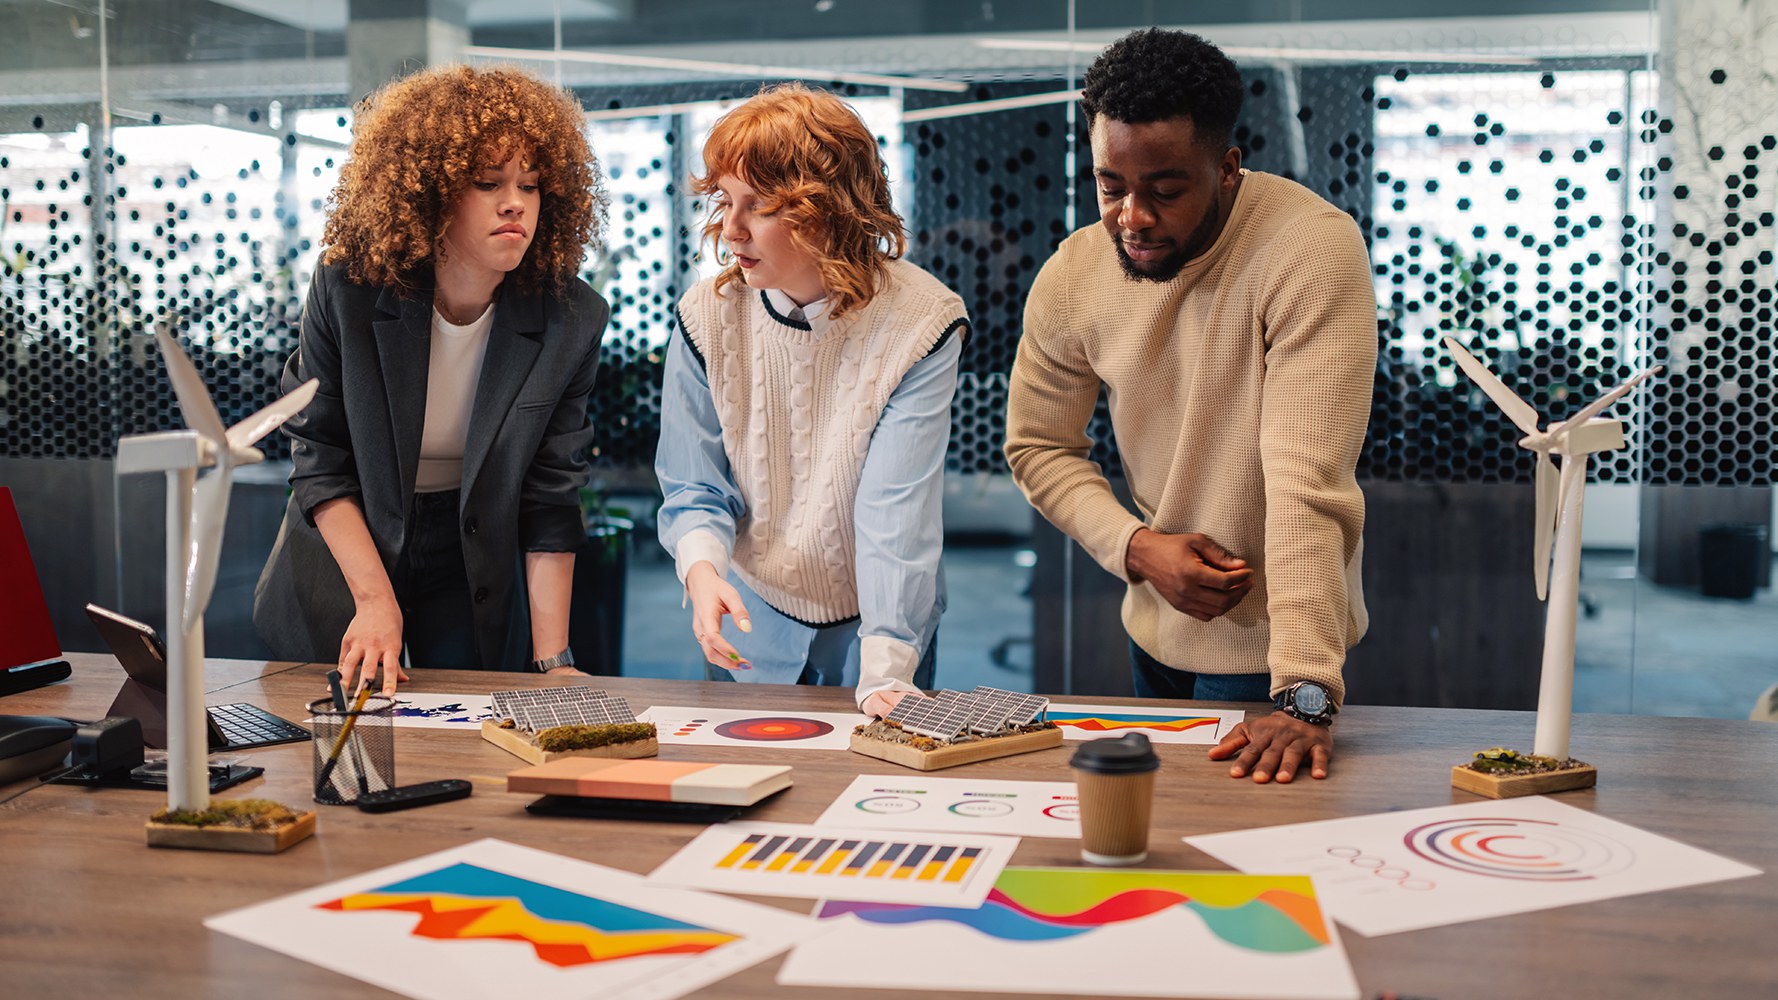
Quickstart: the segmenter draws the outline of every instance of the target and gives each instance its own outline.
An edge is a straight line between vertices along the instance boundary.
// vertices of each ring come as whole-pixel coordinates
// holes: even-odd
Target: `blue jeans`
[[[1161,663],[1131,640],[1132,681],[1137,697],[1146,698],[1238,702],[1271,702],[1271,674],[1217,674],[1197,673],[1176,669]]]
[[[859,641],[857,620],[818,629],[809,651],[809,657],[795,683],[816,686],[838,686],[844,684],[844,670],[848,659],[856,660],[856,649]],[[919,663],[911,683],[922,691],[933,691],[936,668],[936,629]],[[706,680],[736,681],[735,672],[706,662],[705,670]]]

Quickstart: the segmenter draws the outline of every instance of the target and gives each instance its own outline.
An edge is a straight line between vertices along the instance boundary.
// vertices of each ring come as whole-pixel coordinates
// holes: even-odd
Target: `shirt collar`
[[[825,321],[829,300],[825,297],[800,307],[787,295],[778,289],[767,288],[762,291],[774,311],[783,317],[796,318],[800,316],[805,321],[813,325],[819,322]]]

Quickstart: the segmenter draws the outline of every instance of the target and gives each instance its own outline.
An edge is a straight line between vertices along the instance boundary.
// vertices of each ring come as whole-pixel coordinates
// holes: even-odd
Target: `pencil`
[[[316,797],[320,796],[322,790],[326,787],[331,776],[338,764],[342,750],[345,746],[359,714],[370,696],[372,686],[366,683],[361,688],[345,721],[336,737],[334,745],[316,781]]]

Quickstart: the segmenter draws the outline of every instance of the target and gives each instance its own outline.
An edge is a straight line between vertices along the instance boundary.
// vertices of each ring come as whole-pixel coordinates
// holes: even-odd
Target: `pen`
[[[371,686],[367,683],[362,686],[345,721],[335,739],[334,745],[316,781],[316,792],[317,798],[326,786],[339,761],[342,750],[345,746],[359,714],[370,696]],[[359,779],[363,781],[362,772]]]

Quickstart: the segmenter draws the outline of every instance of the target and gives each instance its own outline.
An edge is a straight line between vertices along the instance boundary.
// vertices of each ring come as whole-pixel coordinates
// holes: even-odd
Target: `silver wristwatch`
[[[1299,681],[1289,686],[1274,699],[1274,707],[1297,719],[1316,725],[1327,726],[1331,724],[1332,716],[1338,711],[1325,687],[1312,681]]]
[[[545,673],[556,667],[569,666],[575,666],[575,661],[571,649],[564,649],[563,651],[553,656],[544,659],[531,661],[531,666],[536,672]]]

